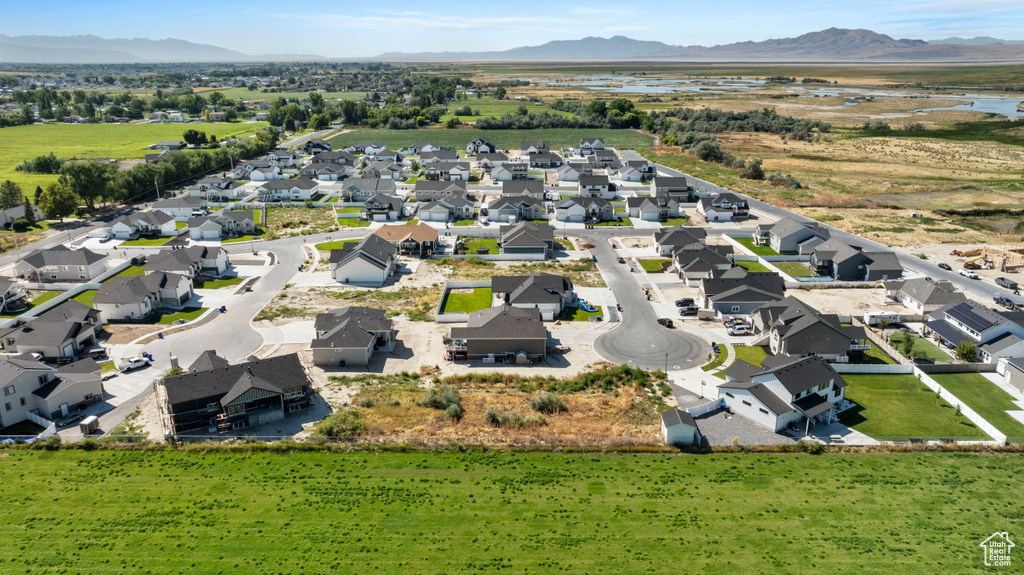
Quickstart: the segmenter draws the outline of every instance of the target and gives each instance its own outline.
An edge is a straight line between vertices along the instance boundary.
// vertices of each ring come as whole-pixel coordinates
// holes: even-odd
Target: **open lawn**
[[[335,208],[336,214],[359,214],[364,208],[357,206],[350,206],[348,207],[339,207]]]
[[[743,268],[750,272],[771,272],[771,270],[764,265],[758,261],[748,261],[738,260],[733,262],[738,266]]]
[[[565,309],[560,319],[564,321],[590,321],[590,317],[602,317],[603,313],[600,307],[595,311],[591,312],[575,307],[570,306]]]
[[[940,398],[912,375],[872,374],[847,374],[842,377],[849,383],[845,397],[858,405],[839,414],[840,422],[876,439],[901,440],[912,438],[987,438],[986,434],[963,416],[957,416],[955,408]]]
[[[461,227],[470,226],[477,224],[477,220],[473,219],[460,219],[450,225]]]
[[[950,361],[952,357],[927,338],[912,333],[914,336],[914,346],[912,352],[909,357],[914,358],[924,358],[936,362],[941,362]],[[900,335],[894,334],[889,334],[889,343],[899,351],[903,353],[900,339],[903,337],[902,332]]]
[[[1011,524],[1019,506],[1002,495],[1024,489],[1024,459],[993,454],[927,453],[800,454],[742,453],[705,455],[602,453],[323,451],[260,452],[254,445],[222,452],[197,446],[187,450],[11,450],[0,468],[0,478],[10,491],[6,521],[0,523],[0,545],[6,573],[38,573],[58,564],[66,573],[216,573],[253,575],[355,573],[372,564],[374,573],[732,573],[899,573],[903,575],[946,573],[986,573],[977,544],[992,533],[991,522]],[[61,536],[40,539],[40,525],[62,525]]]
[[[656,259],[642,259],[638,260],[641,267],[648,272],[662,272],[665,265],[671,263],[672,259],[662,258]]]
[[[755,255],[764,256],[771,256],[780,255],[773,249],[767,245],[758,246],[754,244],[753,239],[749,238],[735,238],[735,241],[749,250]]]
[[[534,103],[507,99],[499,100],[492,98],[474,98],[463,101],[451,102],[447,104],[450,113],[442,116],[442,122],[451,117],[457,117],[462,123],[474,123],[481,117],[494,116],[501,116],[507,113],[516,112],[520,106],[525,106],[532,113],[548,112],[552,114],[568,117],[573,117],[571,113],[555,110],[546,105],[539,106]],[[467,105],[473,110],[474,115],[464,115],[454,116],[454,111]]]
[[[162,237],[148,238],[140,238],[132,240],[127,240],[120,243],[119,246],[136,246],[145,247],[160,246],[175,238],[173,237]]]
[[[0,318],[10,318],[19,316],[44,303],[54,298],[63,293],[62,291],[56,290],[51,290],[45,292],[28,302],[27,307],[23,310],[16,312],[0,314]]]
[[[481,287],[472,289],[471,293],[448,293],[442,306],[443,313],[473,312],[491,307],[493,299],[491,288]]]
[[[96,294],[98,290],[86,290],[73,297],[72,299],[87,306],[92,306],[92,301]]]
[[[222,244],[233,243],[245,242],[252,241],[256,239],[262,239],[266,234],[264,228],[257,228],[257,233],[249,235],[244,235],[228,239],[222,240]]]
[[[805,266],[799,263],[793,262],[773,262],[772,264],[781,271],[795,278],[798,277],[803,277],[814,276],[816,275]]]
[[[240,277],[229,277],[206,281],[196,281],[194,285],[195,289],[219,289],[225,287],[233,286],[241,283],[245,280]]]
[[[31,436],[35,436],[44,431],[44,428],[28,420],[23,421],[7,427],[0,429],[0,436],[20,436],[24,437]]]
[[[189,126],[178,124],[65,124],[61,123],[10,127],[3,129],[3,136],[0,140],[0,181],[9,179],[20,185],[30,199],[35,188],[57,180],[56,175],[34,174],[15,171],[15,166],[27,159],[52,152],[59,158],[95,158],[138,159],[151,152],[146,146],[162,140],[180,140],[183,133]],[[209,134],[215,134],[221,138],[252,132],[269,124],[263,122],[251,124],[205,124],[195,127]]]
[[[488,254],[498,254],[499,252],[498,240],[494,238],[478,238],[466,237],[461,239],[465,244],[467,254],[477,254],[479,249],[488,248]]]
[[[548,140],[552,148],[567,146],[577,146],[582,137],[604,137],[606,146],[627,149],[639,148],[652,145],[653,140],[651,136],[630,130],[600,129],[566,129],[509,130],[441,129],[394,130],[379,129],[375,130],[363,129],[337,135],[329,140],[334,149],[346,147],[360,141],[383,141],[391,150],[418,142],[427,141],[434,142],[443,147],[450,147],[464,152],[466,145],[476,137],[483,136],[488,138],[501,150],[514,149],[518,150],[524,140]]]
[[[196,319],[209,309],[208,308],[200,307],[188,307],[177,313],[156,316],[156,323],[165,324],[171,324],[179,320],[191,321]]]
[[[719,343],[717,353],[713,352],[711,355],[711,359],[709,363],[700,368],[704,371],[710,371],[722,365],[728,357],[728,344],[723,343]]]
[[[628,217],[618,217],[613,221],[604,221],[597,223],[591,225],[598,227],[612,227],[621,226],[632,227],[633,225],[632,220]]]
[[[689,217],[679,217],[675,218],[667,218],[661,223],[665,226],[682,226],[687,225],[691,222]]]
[[[342,227],[355,228],[360,228],[369,227],[373,223],[369,220],[355,219],[347,218],[349,219],[337,219],[338,224]]]
[[[737,346],[732,349],[735,355],[735,361],[744,361],[758,367],[761,363],[767,356],[766,348],[761,346]],[[712,374],[721,379],[725,379],[725,373],[732,363],[724,369]]]
[[[350,244],[358,244],[360,240],[337,240],[339,241],[324,242],[316,244],[315,248],[320,251],[329,251],[333,249],[341,249]]]
[[[1006,412],[1022,410],[1013,402],[1015,398],[979,373],[953,373],[951,374],[936,374],[931,376],[934,380],[956,396],[960,400],[1016,443],[1024,443],[1024,425]]]
[[[123,278],[136,277],[145,275],[145,271],[144,266],[137,265],[135,266],[131,266],[104,281],[103,283],[107,283],[119,278]]]

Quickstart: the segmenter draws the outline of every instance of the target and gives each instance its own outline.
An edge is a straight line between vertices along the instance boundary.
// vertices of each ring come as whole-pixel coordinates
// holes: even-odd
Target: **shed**
[[[667,445],[692,445],[698,443],[699,433],[695,422],[693,418],[688,412],[677,409],[662,412],[661,416],[663,437]]]

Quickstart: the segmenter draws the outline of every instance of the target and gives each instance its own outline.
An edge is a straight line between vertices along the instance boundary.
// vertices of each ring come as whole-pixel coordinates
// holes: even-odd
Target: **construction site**
[[[993,270],[1005,273],[1013,273],[1019,271],[1024,264],[1024,244],[1017,244],[982,246],[975,249],[965,250],[953,250],[949,255],[960,258],[964,258],[962,266],[967,269],[978,270]]]

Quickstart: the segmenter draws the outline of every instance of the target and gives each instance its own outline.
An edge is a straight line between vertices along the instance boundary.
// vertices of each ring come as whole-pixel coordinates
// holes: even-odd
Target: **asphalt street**
[[[605,279],[622,308],[620,323],[595,341],[595,351],[606,360],[647,369],[679,370],[694,367],[703,363],[710,352],[710,344],[699,336],[676,328],[668,329],[657,324],[657,315],[627,264],[617,264],[617,254],[608,241],[617,233],[611,230],[574,230],[573,234],[596,246],[591,251],[598,259],[598,264]]]

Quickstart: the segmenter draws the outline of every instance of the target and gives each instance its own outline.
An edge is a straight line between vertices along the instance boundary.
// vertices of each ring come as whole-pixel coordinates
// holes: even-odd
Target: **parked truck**
[[[1018,283],[1014,281],[1004,277],[1000,277],[995,280],[996,284],[1009,290],[1018,290]]]

